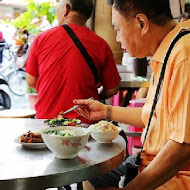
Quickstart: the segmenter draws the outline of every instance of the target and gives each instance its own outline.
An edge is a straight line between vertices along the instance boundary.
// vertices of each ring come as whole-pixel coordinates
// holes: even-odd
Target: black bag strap
[[[73,31],[68,25],[64,24],[65,25],[62,25],[65,30],[66,30],[68,34],[71,38],[75,44],[76,45],[83,56],[91,70],[95,79],[95,82],[97,85],[98,81],[98,72],[96,67],[92,60],[92,59],[88,53],[86,49],[83,45],[79,39],[75,34]]]
[[[138,167],[140,164],[140,157],[143,150],[143,149],[146,139],[149,129],[152,117],[157,103],[160,91],[161,83],[162,85],[162,80],[163,80],[166,67],[168,59],[169,59],[169,56],[174,46],[179,39],[185,35],[189,34],[190,32],[190,31],[186,31],[179,33],[174,39],[171,44],[168,50],[164,59],[164,63],[163,63],[159,79],[157,86],[155,95],[152,106],[151,111],[149,118],[149,120],[147,126],[145,135],[142,147],[141,146],[141,150],[137,157],[136,164]]]

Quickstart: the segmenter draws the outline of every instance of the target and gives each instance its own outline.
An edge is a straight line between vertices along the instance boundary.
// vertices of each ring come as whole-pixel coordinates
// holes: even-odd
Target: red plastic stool
[[[122,91],[118,91],[118,93],[112,97],[111,98],[111,105],[116,106],[120,106],[121,102]]]
[[[128,149],[129,155],[132,155],[133,153],[133,151],[132,151],[134,147],[141,147],[142,145],[140,138],[141,137],[129,137],[128,135]],[[130,100],[130,107],[143,107],[143,106],[145,102],[145,98],[140,98],[142,99],[138,99]],[[137,127],[133,126],[129,126],[129,129],[128,127],[129,132],[142,132],[142,128]]]

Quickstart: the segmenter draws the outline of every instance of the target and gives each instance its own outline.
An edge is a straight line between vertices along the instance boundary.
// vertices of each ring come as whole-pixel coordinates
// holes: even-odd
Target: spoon
[[[74,110],[75,110],[75,109],[80,107],[80,105],[74,105],[74,106],[63,112],[62,115],[66,114]],[[87,99],[93,99],[91,100],[95,99],[92,97]]]

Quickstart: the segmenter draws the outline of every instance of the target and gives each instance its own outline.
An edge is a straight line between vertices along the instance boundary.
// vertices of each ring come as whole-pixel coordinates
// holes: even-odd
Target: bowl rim
[[[118,130],[119,131],[110,131],[106,132],[102,131],[92,131],[92,133],[102,133],[106,134],[113,133],[119,133],[123,130],[121,129],[123,128],[116,126]]]
[[[57,138],[71,138],[82,137],[87,136],[90,134],[86,133],[87,129],[82,127],[66,126],[58,126],[56,127],[47,127],[41,130],[41,134],[42,136],[46,135],[44,136],[49,136]],[[76,129],[76,131],[78,130],[80,132],[85,133],[80,135],[68,137],[55,135],[46,134],[43,132],[50,131],[59,131],[60,129],[64,129],[62,128]]]

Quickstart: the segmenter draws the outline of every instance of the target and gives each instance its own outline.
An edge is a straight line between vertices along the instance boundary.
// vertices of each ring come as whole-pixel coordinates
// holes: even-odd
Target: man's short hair
[[[80,13],[80,14],[88,19],[89,19],[92,13],[93,9],[93,0],[70,0],[71,6],[72,6],[72,10],[77,12]]]
[[[117,11],[127,19],[129,19],[135,17],[138,13],[142,13],[146,15],[149,20],[153,23],[157,25],[162,26],[164,25],[173,19],[171,11],[170,6],[169,0],[108,0],[108,4],[112,5]]]

